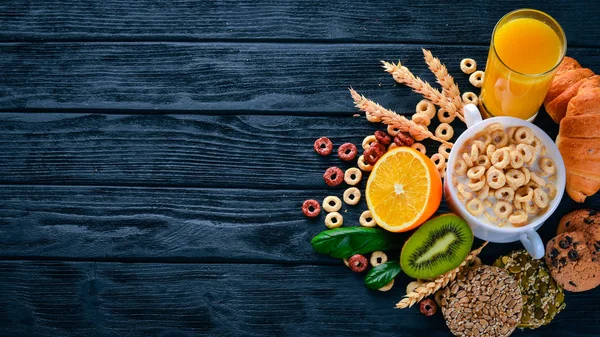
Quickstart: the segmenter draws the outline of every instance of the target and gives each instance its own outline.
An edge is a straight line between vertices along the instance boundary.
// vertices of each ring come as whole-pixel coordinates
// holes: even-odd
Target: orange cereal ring
[[[467,74],[471,74],[476,71],[477,67],[477,64],[475,60],[470,58],[466,58],[460,61],[460,68],[463,73]]]
[[[494,212],[499,218],[504,219],[508,218],[512,212],[513,210],[513,206],[509,203],[505,201],[497,201],[495,205],[494,206]]]
[[[436,114],[436,109],[434,104],[430,101],[426,99],[422,99],[416,106],[416,111],[415,109],[416,114],[421,113],[425,114],[428,118],[430,120],[434,118]]]
[[[475,87],[477,88],[481,88],[482,84],[483,84],[484,72],[482,71],[476,71],[472,73],[469,78],[469,82]]]
[[[512,150],[514,151],[510,151],[510,166],[516,169],[517,169],[522,167],[524,163],[524,159],[522,154],[518,151],[516,150]]]
[[[502,170],[498,169],[495,167],[490,167],[487,172],[486,176],[489,187],[494,189],[498,189],[504,186],[506,182],[506,178]]]
[[[478,105],[479,101],[479,99],[477,95],[475,93],[471,92],[466,92],[462,94],[462,99],[465,104],[471,104]]]
[[[533,132],[530,128],[526,127],[521,127],[516,130],[516,131],[514,135],[515,141],[518,143],[531,144],[534,140],[534,136]]]
[[[446,141],[450,140],[453,136],[454,135],[454,131],[451,125],[447,123],[442,123],[436,128],[435,132],[435,136],[441,139]]]
[[[549,203],[549,198],[547,194],[544,190],[540,188],[536,188],[533,192],[533,201],[537,207],[541,208],[545,208]]]
[[[491,162],[493,166],[499,169],[503,169],[508,166],[508,165],[510,161],[510,153],[508,149],[502,148],[497,150],[493,153],[491,158]]]
[[[482,177],[485,173],[485,167],[481,166],[477,166],[470,168],[467,172],[467,176],[471,179],[478,179]]]
[[[410,146],[411,148],[415,149],[423,154],[426,154],[426,150],[425,146],[421,143],[416,142]]]
[[[454,121],[455,117],[455,115],[450,113],[450,112],[443,108],[440,108],[437,112],[437,116],[439,121],[442,123],[450,123]]]
[[[514,200],[515,192],[512,188],[508,187],[503,187],[499,189],[497,189],[494,193],[494,195],[497,200],[501,200],[509,202],[511,202]]]
[[[472,215],[474,216],[478,216],[482,215],[485,210],[485,208],[482,201],[476,198],[468,201],[466,204],[467,211]]]
[[[459,159],[456,160],[454,167],[454,172],[459,176],[464,176],[467,172],[468,167],[464,160],[459,158]]]

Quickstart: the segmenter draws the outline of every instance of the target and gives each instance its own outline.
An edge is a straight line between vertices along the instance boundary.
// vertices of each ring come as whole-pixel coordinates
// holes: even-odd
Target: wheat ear
[[[424,59],[430,70],[435,76],[442,88],[442,92],[453,107],[457,117],[464,121],[463,115],[462,113],[464,105],[460,95],[460,91],[452,76],[450,76],[446,67],[437,57],[434,57],[430,51],[426,49],[422,49],[424,55]]]
[[[463,118],[457,111],[455,106],[438,90],[434,88],[427,82],[416,76],[406,67],[402,66],[400,62],[396,64],[384,61],[381,61],[385,71],[391,74],[396,82],[406,85],[411,88],[416,92],[421,94],[425,98],[442,108],[446,109],[449,113],[458,117]]]
[[[419,302],[423,299],[433,294],[440,289],[444,288],[460,274],[470,262],[474,260],[481,251],[487,244],[485,241],[482,246],[477,249],[470,252],[462,263],[457,267],[439,276],[435,280],[426,283],[418,287],[413,291],[405,295],[403,299],[396,304],[396,308],[402,309],[405,308],[410,307]]]
[[[352,97],[357,108],[366,113],[368,117],[374,120],[379,120],[386,124],[397,128],[403,132],[407,132],[414,138],[418,140],[421,139],[429,138],[442,143],[452,148],[453,144],[437,137],[424,127],[419,125],[403,116],[391,110],[386,109],[375,102],[361,95],[352,88],[349,88]]]

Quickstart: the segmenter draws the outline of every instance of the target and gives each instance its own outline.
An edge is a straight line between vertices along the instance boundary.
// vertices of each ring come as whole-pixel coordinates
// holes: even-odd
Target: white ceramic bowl
[[[467,129],[456,141],[450,153],[444,183],[444,194],[451,210],[467,221],[472,229],[475,236],[480,239],[492,242],[501,243],[520,241],[531,255],[537,259],[543,257],[545,248],[537,230],[556,209],[560,202],[564,193],[566,178],[564,163],[559,151],[552,139],[540,128],[527,121],[511,117],[495,117],[483,120],[477,107],[471,103],[464,107],[464,112]],[[492,123],[500,123],[506,127],[523,126],[530,128],[541,141],[546,148],[546,156],[551,158],[554,162],[556,167],[556,196],[550,203],[547,211],[523,227],[498,227],[472,215],[467,211],[464,203],[458,199],[456,187],[451,183],[455,162],[458,156],[458,152],[462,148],[465,141],[473,137]]]

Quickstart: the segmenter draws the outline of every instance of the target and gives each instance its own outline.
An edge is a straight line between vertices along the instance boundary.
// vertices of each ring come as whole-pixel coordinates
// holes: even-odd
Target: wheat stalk
[[[463,115],[462,113],[464,105],[460,95],[460,91],[457,84],[454,82],[454,78],[449,74],[445,65],[436,57],[434,57],[430,51],[422,48],[425,61],[431,72],[435,75],[437,82],[441,85],[444,96],[449,100],[451,105],[453,105],[456,112],[456,116],[464,121]]]
[[[352,97],[357,108],[366,113],[371,118],[375,120],[379,120],[386,124],[397,128],[403,132],[408,132],[414,139],[422,139],[429,138],[445,144],[450,147],[453,147],[452,143],[443,140],[437,137],[424,127],[419,125],[403,116],[391,110],[386,109],[380,105],[373,101],[368,99],[354,90],[353,88],[349,88]]]
[[[384,70],[392,75],[395,81],[399,83],[404,84],[411,88],[416,92],[421,94],[425,98],[429,100],[433,103],[447,110],[451,114],[456,116],[460,119],[463,120],[462,116],[457,111],[456,106],[449,101],[440,91],[434,88],[427,82],[416,76],[406,67],[402,66],[400,62],[396,64],[384,61],[381,61],[383,65]]]
[[[460,274],[470,262],[474,260],[481,251],[487,244],[485,241],[482,246],[477,249],[472,251],[459,266],[439,276],[434,280],[418,287],[413,291],[405,295],[403,299],[396,304],[396,308],[402,309],[405,308],[410,307],[427,297],[433,294],[440,289],[444,288]]]

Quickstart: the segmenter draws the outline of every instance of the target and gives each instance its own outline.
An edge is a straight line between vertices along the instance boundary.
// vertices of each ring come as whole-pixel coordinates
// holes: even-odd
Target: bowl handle
[[[531,230],[520,234],[520,240],[525,248],[531,256],[535,259],[539,259],[543,257],[545,253],[545,249],[542,241],[538,233],[533,230]]]
[[[464,106],[463,111],[467,128],[469,128],[478,123],[482,121],[482,117],[480,112],[478,108],[473,104],[468,104]]]

